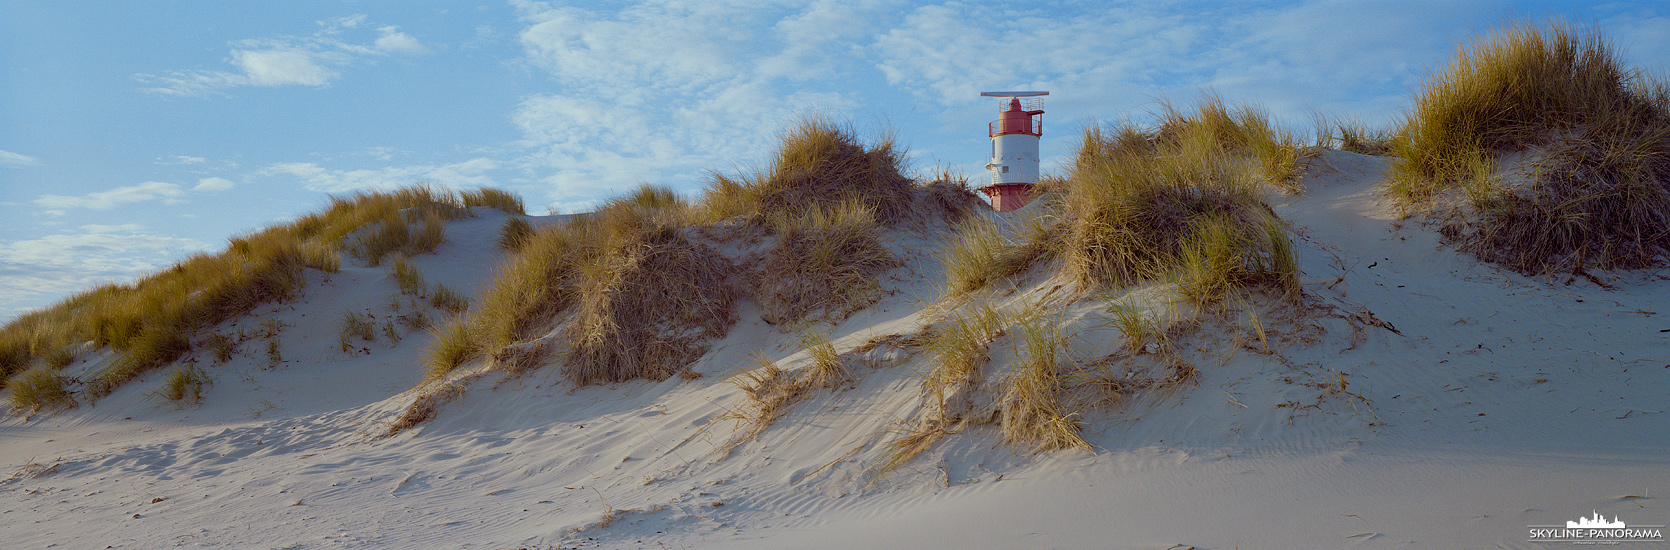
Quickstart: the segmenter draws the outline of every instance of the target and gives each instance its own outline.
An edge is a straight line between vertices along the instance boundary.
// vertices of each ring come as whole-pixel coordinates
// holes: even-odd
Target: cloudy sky
[[[1670,75],[1670,8],[1656,2],[1189,2],[955,2],[932,4],[876,0],[643,2],[173,1],[75,2],[0,0],[0,321],[104,281],[128,281],[192,252],[222,249],[228,237],[318,209],[331,195],[428,181],[455,187],[500,186],[521,193],[534,213],[583,211],[602,198],[648,181],[694,194],[711,171],[731,172],[760,163],[783,124],[811,112],[839,117],[867,136],[890,128],[909,149],[915,170],[946,166],[977,175],[989,148],[984,128],[998,107],[977,93],[993,89],[1047,89],[1044,144],[1045,170],[1059,167],[1087,123],[1147,117],[1160,98],[1187,105],[1204,90],[1264,106],[1278,121],[1308,130],[1314,112],[1383,125],[1395,122],[1413,89],[1463,41],[1511,21],[1562,17],[1599,26],[1637,67]]]

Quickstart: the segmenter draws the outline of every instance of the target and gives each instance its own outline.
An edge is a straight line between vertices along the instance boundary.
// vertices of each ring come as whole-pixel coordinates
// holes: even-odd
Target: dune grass
[[[765,224],[770,220],[803,217],[810,210],[833,211],[842,202],[856,202],[867,208],[879,223],[890,225],[906,218],[915,202],[915,184],[903,174],[903,151],[895,145],[891,136],[884,136],[868,145],[861,142],[849,128],[825,118],[812,116],[791,125],[780,134],[778,148],[768,168],[734,178],[715,173],[696,210],[704,221],[717,221],[741,216],[756,224]]]
[[[404,255],[395,255],[390,271],[396,281],[401,293],[420,298],[425,297],[427,286],[421,271],[409,262]]]
[[[376,339],[375,324],[367,315],[346,310],[343,315],[338,332],[338,343],[340,351],[346,353],[354,350],[354,343],[356,339],[366,343],[374,343]]]
[[[260,305],[293,299],[301,292],[310,272],[332,273],[340,269],[342,251],[379,258],[401,247],[415,246],[414,250],[439,244],[437,228],[442,221],[469,214],[458,194],[425,186],[414,186],[387,192],[368,192],[333,198],[327,208],[288,223],[232,238],[224,251],[213,254],[197,254],[130,284],[106,284],[73,296],[53,306],[23,315],[0,329],[0,379],[23,371],[34,361],[72,345],[91,342],[95,348],[109,347],[122,354],[108,366],[85,377],[87,399],[98,399],[135,377],[172,363],[191,351],[200,333],[216,325],[248,314]],[[390,245],[410,222],[421,226],[407,233],[407,242]],[[230,358],[231,346],[224,353],[209,339],[217,354]]]
[[[1670,86],[1623,65],[1599,32],[1557,21],[1543,25],[1521,24],[1489,34],[1458,50],[1455,60],[1423,85],[1392,144],[1394,160],[1387,194],[1411,210],[1429,208],[1446,213],[1442,232],[1463,249],[1481,258],[1527,273],[1656,266],[1670,246]],[[1530,150],[1539,158],[1515,174],[1502,174],[1497,163],[1504,155]]]
[[[501,228],[499,238],[497,242],[501,249],[510,252],[519,252],[532,237],[535,232],[530,222],[520,217],[512,217],[506,219]]]
[[[850,199],[827,207],[810,207],[797,214],[779,211],[769,220],[777,238],[776,245],[767,253],[756,276],[755,298],[762,308],[762,317],[771,323],[792,325],[812,319],[839,320],[879,299],[882,291],[876,279],[878,275],[901,264],[882,242],[880,228],[869,205]]]
[[[1348,152],[1376,156],[1388,156],[1392,155],[1391,144],[1395,136],[1392,130],[1370,126],[1358,120],[1335,118],[1318,115],[1316,143],[1318,147],[1335,149]]]
[[[809,329],[801,335],[800,345],[810,358],[806,365],[793,370],[784,369],[767,357],[758,354],[753,358],[756,368],[730,378],[729,382],[743,390],[747,398],[733,416],[743,421],[743,428],[717,451],[721,454],[728,453],[738,445],[756,438],[797,403],[809,397],[818,390],[839,388],[852,382],[854,375],[824,331]]]
[[[1036,215],[1019,218],[1020,232],[1014,236],[1006,236],[994,221],[981,217],[970,217],[957,225],[955,235],[940,257],[946,280],[946,293],[951,296],[962,295],[1024,272],[1040,262],[1056,257],[1059,252],[1059,237],[1057,226],[1048,218]]]
[[[497,209],[516,216],[526,216],[522,197],[510,191],[496,188],[485,187],[483,188],[463,190],[459,192],[460,199],[465,207],[484,207]]]
[[[1069,448],[1091,448],[1079,433],[1079,427],[1062,399],[1063,381],[1059,371],[1064,362],[1060,355],[1068,342],[1057,319],[1040,317],[1018,324],[1021,346],[1017,350],[1017,363],[1002,381],[1003,393],[1000,399],[1000,426],[1005,440],[1040,452]]]
[[[648,190],[612,203],[595,215],[605,234],[605,249],[582,260],[576,269],[577,315],[572,326],[573,350],[566,356],[565,372],[570,379],[582,385],[640,379],[661,380],[682,372],[707,349],[702,342],[723,336],[738,319],[732,307],[737,295],[728,282],[734,269],[729,260],[707,244],[694,240],[678,229],[687,206],[668,191],[664,197]]]
[[[457,315],[467,310],[470,302],[466,296],[438,282],[428,294],[430,305],[450,315]]]
[[[518,254],[503,265],[479,305],[466,316],[444,328],[430,354],[430,376],[439,377],[471,359],[482,358],[510,345],[538,337],[555,328],[558,316],[566,318],[573,349],[563,357],[565,374],[579,384],[593,384],[644,378],[659,380],[681,372],[704,351],[703,341],[723,335],[736,320],[732,307],[736,295],[730,284],[732,266],[718,251],[680,231],[688,225],[693,208],[669,189],[646,186],[606,203],[599,211],[533,232]]]
[[[191,363],[175,367],[165,379],[159,392],[162,397],[177,404],[191,404],[199,402],[202,398],[203,388],[211,382],[206,372]]]
[[[1287,141],[1263,122],[1256,110],[1230,110],[1215,98],[1208,98],[1195,114],[1170,110],[1157,130],[1145,131],[1127,124],[1108,129],[1087,128],[1072,174],[1068,179],[1063,212],[1064,259],[1070,274],[1087,287],[1119,287],[1149,280],[1176,280],[1198,304],[1219,301],[1230,287],[1263,286],[1291,291],[1297,289],[1297,263],[1286,227],[1263,202],[1266,186],[1281,186],[1291,174],[1292,157],[1286,153],[1267,155],[1261,151],[1288,149]]]
[[[66,389],[68,380],[57,372],[59,370],[43,364],[32,367],[10,378],[6,386],[9,391],[9,401],[13,409],[29,415],[44,411],[53,411],[74,408],[77,403],[71,392]]]
[[[969,397],[969,390],[980,383],[985,365],[990,361],[990,343],[1007,333],[1015,319],[1013,314],[994,307],[989,302],[979,301],[960,311],[952,313],[947,320],[937,327],[926,346],[931,356],[931,368],[923,384],[932,404],[938,407],[938,420],[949,424],[957,421],[968,403],[957,401]]]

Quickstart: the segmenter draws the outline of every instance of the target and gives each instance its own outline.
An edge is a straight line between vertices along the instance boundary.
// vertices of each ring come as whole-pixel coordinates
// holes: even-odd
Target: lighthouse
[[[992,208],[999,212],[1008,212],[1022,207],[1031,200],[1039,171],[1039,144],[1042,128],[1042,101],[1039,96],[1049,95],[1047,91],[1006,91],[1002,92],[983,92],[981,96],[1007,98],[1000,102],[1000,118],[987,125],[992,145],[992,152],[986,167],[990,173],[990,183],[980,189],[990,197]]]

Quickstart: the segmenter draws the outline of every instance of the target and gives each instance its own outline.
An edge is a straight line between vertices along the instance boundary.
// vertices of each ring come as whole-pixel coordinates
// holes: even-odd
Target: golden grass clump
[[[1063,382],[1058,370],[1062,363],[1059,353],[1067,345],[1060,326],[1054,319],[1040,318],[1033,321],[1020,324],[1021,342],[1025,353],[1017,353],[1019,361],[1003,382],[999,423],[1005,440],[1038,451],[1051,451],[1066,448],[1091,448],[1079,434],[1079,427],[1062,399]]]
[[[1431,208],[1447,215],[1441,232],[1477,257],[1528,273],[1647,267],[1670,250],[1670,87],[1623,65],[1599,33],[1561,22],[1541,26],[1522,24],[1491,34],[1459,49],[1455,61],[1427,82],[1392,143],[1395,159],[1387,192],[1407,208]],[[1529,160],[1506,173],[1497,164],[1503,155],[1525,151]]]
[[[882,291],[876,279],[879,274],[898,266],[899,262],[880,240],[880,229],[869,206],[854,199],[826,207],[812,207],[795,214],[780,211],[770,220],[778,239],[776,245],[767,251],[756,275],[755,298],[762,308],[762,318],[773,324],[792,324],[818,317],[840,319],[880,298]]]
[[[605,234],[605,249],[581,261],[576,270],[577,309],[571,332],[574,347],[564,360],[567,377],[581,385],[641,379],[661,380],[679,373],[706,351],[704,340],[722,337],[738,319],[732,307],[736,296],[729,283],[733,267],[726,258],[710,246],[690,238],[667,218],[686,208],[680,201],[648,206],[629,201],[615,204],[596,213]]]
[[[803,217],[811,210],[832,211],[842,202],[856,201],[869,209],[879,223],[890,225],[906,218],[915,202],[915,185],[902,172],[903,155],[889,135],[866,147],[848,128],[824,118],[807,117],[785,130],[780,137],[780,145],[769,168],[734,179],[715,173],[698,208],[708,220],[716,221],[744,215],[756,223],[767,223],[772,219]]]
[[[954,313],[948,321],[934,331],[926,346],[931,354],[931,369],[924,383],[930,402],[939,406],[938,419],[948,423],[959,420],[958,416],[968,408],[967,399],[983,377],[984,366],[990,361],[989,347],[992,342],[1006,333],[1013,320],[1011,315],[982,302],[973,306],[966,312]]]
[[[608,203],[598,211],[534,231],[520,251],[503,265],[479,304],[463,318],[445,327],[430,352],[430,376],[439,378],[469,360],[494,354],[508,346],[540,337],[566,321],[573,348],[561,358],[567,376],[581,385],[645,378],[659,380],[681,372],[705,351],[702,341],[722,336],[736,320],[731,263],[719,252],[683,230],[691,218],[691,206],[667,188],[647,186]]]
[[[426,283],[420,269],[410,263],[404,255],[396,255],[390,271],[396,281],[401,293],[417,297],[423,297],[426,290]]]
[[[67,378],[59,374],[58,370],[47,365],[37,365],[12,377],[6,382],[6,387],[9,391],[9,400],[13,409],[31,415],[43,411],[52,411],[73,408],[78,404],[72,394],[65,388],[68,382]]]
[[[1056,226],[1041,215],[1019,219],[1023,233],[1013,237],[1004,235],[995,221],[980,217],[971,217],[957,225],[955,237],[941,255],[941,261],[946,277],[946,292],[950,295],[965,294],[1023,272],[1039,262],[1052,257],[1057,253],[1059,237]]]
[[[530,222],[520,217],[512,217],[506,219],[500,230],[500,236],[497,242],[501,249],[511,252],[519,252],[533,236],[535,232]]]
[[[461,203],[467,207],[483,207],[494,208],[513,215],[520,216],[526,215],[522,198],[518,195],[506,190],[488,187],[476,189],[459,191]]]
[[[175,368],[164,381],[160,393],[162,397],[172,402],[183,404],[191,404],[199,402],[202,397],[203,387],[211,382],[206,372],[194,365],[187,364]]]
[[[1281,184],[1275,177],[1282,171],[1246,152],[1272,140],[1254,111],[1229,111],[1216,98],[1208,99],[1197,115],[1187,115],[1170,110],[1157,132],[1145,132],[1126,123],[1111,130],[1088,128],[1067,187],[1063,214],[1066,268],[1083,284],[1091,286],[1124,286],[1147,280],[1176,279],[1198,303],[1218,300],[1231,287],[1260,285],[1295,290],[1298,272],[1293,246],[1285,226],[1263,202],[1263,184]]]

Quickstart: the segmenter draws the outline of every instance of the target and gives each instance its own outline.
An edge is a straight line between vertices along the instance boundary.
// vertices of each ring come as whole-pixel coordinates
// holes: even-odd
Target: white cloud
[[[553,195],[566,209],[648,181],[688,189],[699,184],[709,170],[730,170],[768,154],[774,132],[796,116],[815,111],[838,116],[862,104],[849,75],[864,68],[848,41],[862,34],[877,7],[865,2],[822,2],[790,7],[741,2],[635,5],[610,13],[524,2],[517,4],[527,25],[519,35],[529,64],[548,73],[561,84],[562,92],[526,95],[511,118],[524,135],[520,144],[530,150],[516,165],[553,187]]]
[[[0,166],[4,166],[14,168],[20,168],[37,166],[40,164],[38,160],[29,156],[4,150],[0,150]]]
[[[341,76],[341,69],[363,59],[394,54],[413,55],[429,53],[429,49],[415,38],[392,25],[377,28],[378,37],[368,46],[342,40],[341,35],[347,30],[359,29],[366,19],[364,14],[318,22],[321,28],[312,35],[240,40],[233,43],[227,61],[236,71],[201,70],[173,71],[165,75],[135,74],[139,81],[153,86],[144,91],[166,95],[201,96],[224,93],[225,89],[248,86],[272,87],[285,86],[325,87]]]
[[[410,35],[400,31],[397,26],[383,26],[379,30],[380,35],[374,43],[374,48],[379,51],[390,54],[421,55],[431,53],[430,49],[423,45],[415,38]]]
[[[179,155],[175,155],[169,157],[157,159],[156,163],[160,165],[190,165],[201,164],[207,162],[207,158]]]
[[[489,173],[500,168],[501,164],[497,161],[485,158],[476,158],[464,162],[442,165],[415,165],[373,169],[339,170],[328,169],[313,163],[282,163],[270,165],[258,173],[267,176],[280,175],[300,178],[310,190],[332,193],[338,193],[370,189],[389,189],[419,183],[433,183],[456,188],[489,186],[497,184]]]
[[[334,52],[321,52],[296,49],[269,49],[265,50],[235,50],[231,51],[232,63],[243,71],[247,84],[253,86],[282,86],[287,85],[324,86],[339,76],[338,72],[328,69],[325,64],[341,64],[345,62],[344,55]]]
[[[200,179],[198,183],[193,188],[194,191],[223,191],[233,188],[235,184],[231,181],[220,177],[209,177]]]
[[[183,192],[177,184],[151,181],[132,186],[115,188],[107,191],[94,192],[81,196],[43,195],[33,201],[37,205],[54,209],[82,208],[104,210],[123,204],[162,199],[166,200],[181,196]]]
[[[1254,102],[1266,106],[1279,122],[1307,125],[1311,109],[1383,123],[1395,114],[1428,66],[1453,54],[1454,40],[1462,38],[1494,8],[1479,4],[1421,1],[1399,4],[1326,1],[1273,7],[1229,3],[1204,16],[1197,5],[1148,3],[1109,8],[1059,5],[1046,11],[1028,12],[1012,6],[929,5],[916,8],[898,26],[881,32],[870,48],[890,83],[948,108],[980,101],[978,91],[1000,88],[1037,88],[1054,92],[1047,102],[1050,120],[1086,120],[1145,115],[1158,98],[1188,106],[1202,89],[1215,89],[1231,102]]]

